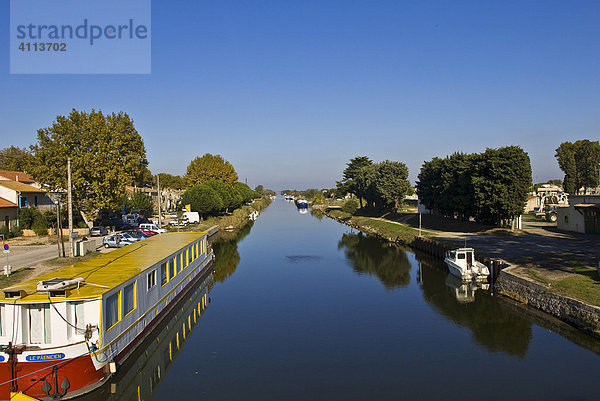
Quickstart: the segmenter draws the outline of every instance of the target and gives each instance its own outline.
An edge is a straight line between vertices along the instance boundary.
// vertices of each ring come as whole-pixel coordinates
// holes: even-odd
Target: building
[[[29,174],[22,172],[18,171],[14,171],[0,170],[0,181],[15,181],[20,182],[34,186],[39,189],[42,186],[32,178]]]
[[[41,210],[54,209],[55,205],[46,193],[46,192],[35,186],[18,181],[0,180],[0,198],[18,206],[19,208],[23,208],[33,206]]]
[[[14,226],[18,225],[18,216],[19,208],[17,204],[8,201],[0,198],[0,227],[5,226],[10,229]]]
[[[569,207],[561,207],[557,209],[557,228],[561,230],[570,231],[588,234],[600,234],[600,195],[569,195]]]

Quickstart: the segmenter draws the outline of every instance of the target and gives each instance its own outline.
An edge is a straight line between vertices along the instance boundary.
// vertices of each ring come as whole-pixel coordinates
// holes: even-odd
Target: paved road
[[[12,267],[12,271],[32,266],[44,261],[58,257],[58,248],[56,244],[50,245],[12,245],[10,248],[9,259],[9,263]],[[6,254],[1,254],[2,259],[0,262],[0,266],[3,267],[6,263]],[[96,241],[99,246],[102,242],[102,238],[95,237],[97,238],[90,238]],[[68,256],[68,243],[65,243],[65,251]]]
[[[542,263],[544,268],[552,270],[556,269],[565,270],[572,266],[565,266],[563,262],[571,260],[589,268],[596,268],[600,259],[600,236],[557,231],[554,226],[530,224],[521,235],[487,235],[468,233],[439,233],[437,238],[459,241],[467,240],[467,246],[483,250],[487,256],[504,259],[508,261],[516,262],[535,259]]]

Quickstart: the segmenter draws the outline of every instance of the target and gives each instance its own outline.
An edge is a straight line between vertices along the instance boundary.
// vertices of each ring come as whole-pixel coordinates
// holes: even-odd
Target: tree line
[[[565,174],[563,184],[564,191],[570,194],[577,194],[582,190],[584,194],[590,187],[594,188],[599,185],[600,177],[600,141],[579,140],[574,142],[563,142],[556,150],[555,156],[561,169]]]
[[[146,194],[139,192],[125,196],[125,186],[148,187],[157,185],[156,175],[150,172],[143,139],[134,126],[133,120],[124,112],[105,114],[101,111],[84,112],[73,109],[68,116],[59,115],[51,125],[38,130],[36,143],[27,149],[11,146],[0,150],[0,169],[26,172],[34,177],[49,192],[65,193],[67,188],[67,158],[71,158],[72,191],[74,208],[93,221],[101,210],[117,212],[123,207],[152,212],[151,202]],[[202,193],[205,198],[214,200],[210,207],[199,204],[190,193],[186,199],[203,213],[215,213],[219,210],[227,211],[258,195],[245,184],[237,182],[238,176],[232,165],[221,156],[208,153],[191,161],[184,176],[180,176],[163,173],[159,174],[161,188],[170,188],[188,191],[197,186],[205,185],[191,193]]]
[[[469,154],[455,153],[442,159],[437,157],[424,163],[419,173],[416,188],[420,203],[435,213],[449,217],[467,220],[471,217],[484,224],[504,225],[523,213],[526,200],[532,184],[532,176],[529,155],[518,146],[508,146],[496,149],[488,148],[485,152]]]

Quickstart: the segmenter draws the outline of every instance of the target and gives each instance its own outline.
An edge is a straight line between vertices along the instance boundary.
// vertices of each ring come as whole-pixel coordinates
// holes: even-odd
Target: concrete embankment
[[[592,305],[587,304],[569,297],[551,292],[549,286],[535,281],[527,277],[521,272],[521,268],[517,266],[512,266],[500,271],[499,275],[494,287],[497,292],[503,295],[548,313],[569,324],[595,336],[600,337],[600,308]]]

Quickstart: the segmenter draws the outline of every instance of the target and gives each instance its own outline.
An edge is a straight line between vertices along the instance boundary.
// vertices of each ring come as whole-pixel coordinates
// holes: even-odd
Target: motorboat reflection
[[[308,214],[308,209],[306,208],[298,208],[299,215],[300,214]]]
[[[480,289],[487,290],[489,289],[489,284],[475,281],[466,282],[459,278],[451,274],[449,274],[446,278],[445,282],[447,287],[451,289],[457,301],[461,303],[467,303],[475,301],[475,292]]]

